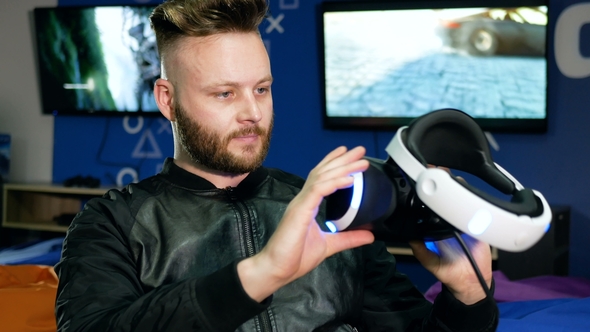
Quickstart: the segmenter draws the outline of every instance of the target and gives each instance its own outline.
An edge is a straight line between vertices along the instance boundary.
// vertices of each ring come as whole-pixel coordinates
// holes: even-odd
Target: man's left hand
[[[410,242],[414,255],[428,271],[429,271],[449,289],[456,298],[467,305],[473,304],[485,298],[486,295],[472,266],[465,254],[459,246],[456,239],[448,239],[437,242],[437,246],[440,252],[440,255],[433,252],[426,248],[425,243],[418,241],[414,241]],[[488,288],[491,287],[492,277],[492,267],[491,250],[488,244],[476,240],[472,238],[464,239],[468,245],[473,256],[487,284]]]

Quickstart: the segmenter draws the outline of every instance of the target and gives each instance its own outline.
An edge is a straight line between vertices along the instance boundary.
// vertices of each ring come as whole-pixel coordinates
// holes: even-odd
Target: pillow
[[[54,311],[58,280],[57,276],[52,266],[36,265],[0,265],[0,321],[3,329],[7,331],[38,332],[53,331],[57,330],[55,315]]]

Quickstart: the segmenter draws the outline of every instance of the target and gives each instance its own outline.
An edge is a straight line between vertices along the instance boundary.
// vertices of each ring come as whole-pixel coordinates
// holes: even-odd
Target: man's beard
[[[223,137],[194,120],[190,119],[185,110],[180,105],[176,104],[174,110],[176,116],[177,126],[180,142],[182,146],[191,158],[193,162],[200,164],[210,169],[226,173],[235,174],[243,174],[251,172],[261,166],[267,155],[270,145],[270,138],[273,126],[273,118],[267,131],[257,125],[232,132]],[[258,153],[254,155],[256,147],[252,146],[246,146],[242,148],[242,154],[233,154],[228,150],[228,146],[232,139],[251,134],[255,134],[259,136],[262,144]]]

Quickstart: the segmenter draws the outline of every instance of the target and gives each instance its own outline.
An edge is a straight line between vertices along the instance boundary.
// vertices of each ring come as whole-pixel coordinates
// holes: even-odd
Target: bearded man
[[[55,266],[60,280],[55,312],[59,331],[277,331],[493,331],[498,323],[498,311],[493,299],[487,298],[468,261],[444,262],[422,246],[415,247],[415,255],[446,285],[434,304],[427,301],[406,277],[395,270],[395,260],[367,229],[332,234],[321,229],[319,224],[324,224],[323,198],[339,189],[352,186],[353,173],[366,171],[365,149],[339,147],[328,154],[309,174],[307,180],[280,170],[261,166],[268,152],[273,124],[272,77],[269,59],[257,28],[268,11],[266,0],[170,0],[157,7],[150,18],[156,34],[162,69],[154,88],[154,97],[162,114],[171,122],[174,135],[174,157],[167,159],[160,173],[120,190],[111,190],[103,197],[90,200],[74,220],[66,236],[61,261]],[[474,253],[488,285],[492,284],[490,247],[480,243]]]

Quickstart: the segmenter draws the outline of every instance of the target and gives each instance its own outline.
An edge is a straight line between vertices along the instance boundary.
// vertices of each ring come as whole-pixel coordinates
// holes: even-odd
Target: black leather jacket
[[[288,204],[299,191],[304,182],[301,178],[273,169],[261,168],[252,173],[235,188],[218,189],[207,181],[180,168],[168,158],[161,173],[121,190],[111,190],[103,197],[90,200],[74,220],[67,233],[61,260],[56,266],[59,282],[56,310],[59,331],[354,331],[440,330],[445,331],[493,331],[497,323],[497,307],[493,301],[485,300],[473,306],[464,306],[447,292],[441,293],[434,306],[427,302],[406,277],[395,270],[395,261],[380,242],[331,256],[311,272],[281,289],[261,303],[254,302],[243,290],[236,271],[237,262],[260,251],[274,231]]]

